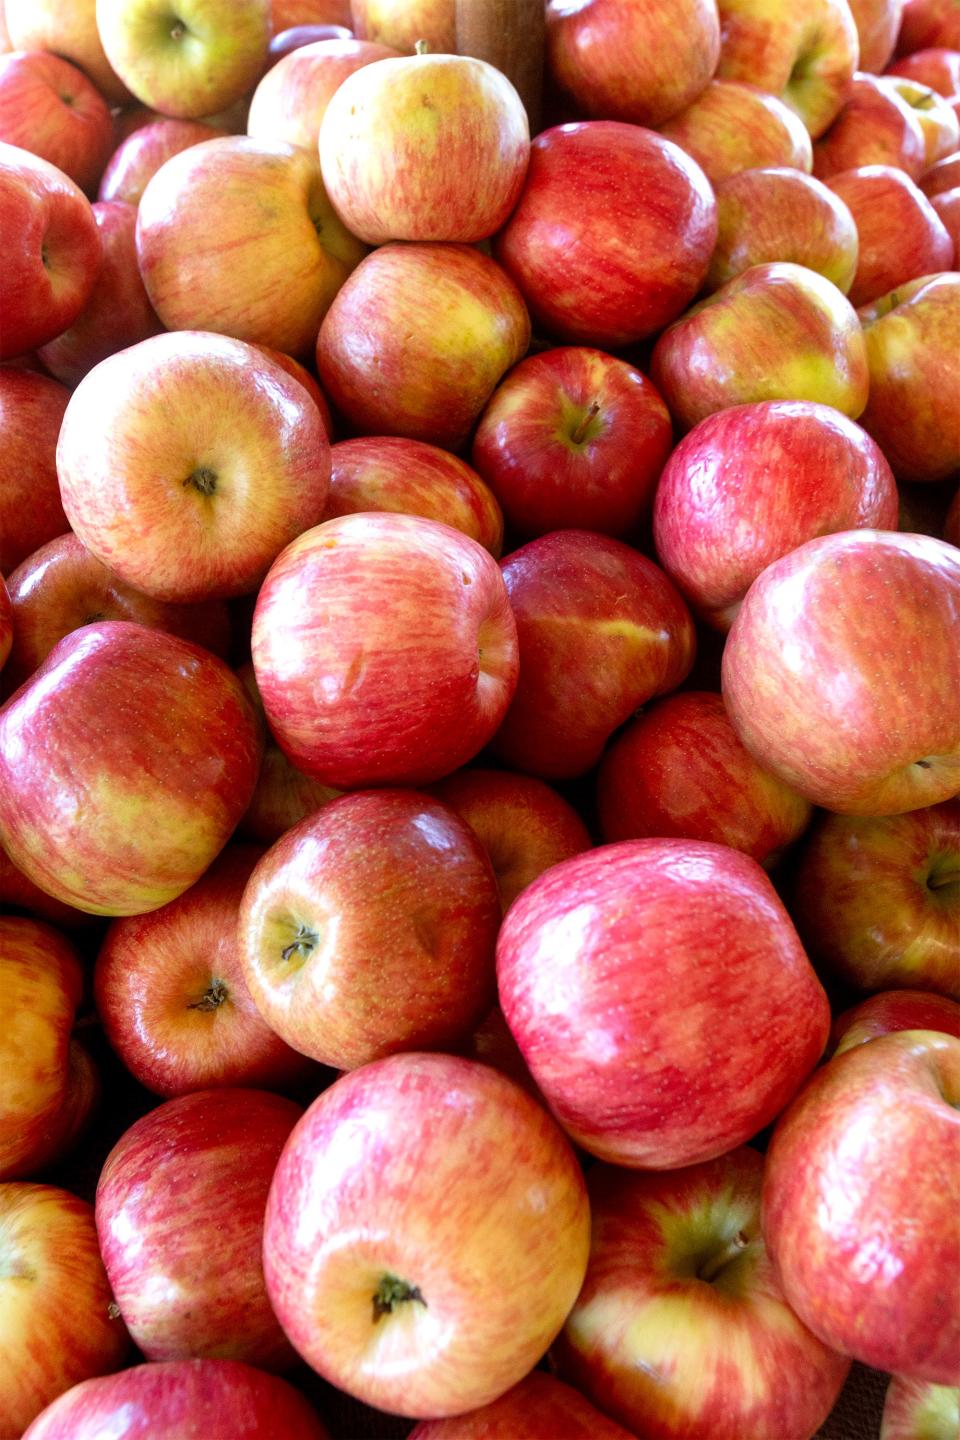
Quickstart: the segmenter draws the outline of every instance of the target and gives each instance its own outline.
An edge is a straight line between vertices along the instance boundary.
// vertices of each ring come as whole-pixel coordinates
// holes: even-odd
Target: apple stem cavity
[[[192,486],[200,493],[206,496],[214,495],[217,484],[217,474],[208,467],[199,466],[183,481],[184,487]]]
[[[281,951],[281,957],[286,963],[296,956],[304,959],[312,952],[318,941],[318,936],[316,932],[312,931],[305,925],[301,925],[295,935],[293,940]]]
[[[591,424],[598,414],[600,409],[600,403],[595,400],[591,404],[575,428],[570,438],[573,444],[582,444],[587,438]]]
[[[739,1231],[721,1250],[704,1262],[697,1272],[698,1278],[707,1283],[712,1283],[729,1263],[742,1253],[749,1243],[749,1238],[743,1231]]]
[[[217,1009],[228,999],[228,990],[226,984],[221,979],[214,979],[200,999],[189,1003],[187,1009],[209,1012]]]
[[[372,1298],[372,1324],[378,1324],[383,1315],[392,1313],[395,1306],[410,1302],[416,1302],[427,1308],[427,1303],[418,1287],[410,1285],[406,1282],[390,1274],[385,1274],[381,1279],[380,1283]]]

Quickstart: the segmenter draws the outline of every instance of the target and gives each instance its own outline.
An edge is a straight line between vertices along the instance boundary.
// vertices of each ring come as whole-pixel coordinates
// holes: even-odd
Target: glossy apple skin
[[[409,1440],[505,1440],[553,1440],[562,1435],[565,1440],[631,1440],[629,1433],[594,1407],[582,1394],[550,1375],[535,1369],[522,1381],[492,1403],[477,1410],[445,1419],[421,1421],[410,1433]]]
[[[811,1070],[824,1048],[829,1028],[829,1005],[786,912],[762,869],[750,858],[727,847],[692,840],[646,839],[601,847],[552,868],[522,894],[504,919],[497,945],[498,986],[502,1011],[533,1075],[557,1118],[575,1141],[600,1158],[631,1168],[672,1169],[715,1157],[748,1139],[778,1114]]]
[[[960,1389],[954,1386],[938,1386],[893,1376],[886,1393],[881,1423],[880,1440],[914,1440],[920,1436],[925,1440],[951,1440],[960,1430]]]
[[[846,102],[830,129],[815,145],[813,165],[815,175],[821,179],[862,166],[882,165],[896,167],[912,178],[918,177],[926,167],[924,135],[917,117],[903,99],[873,75],[857,74],[852,81]]]
[[[380,247],[363,261],[337,295],[320,328],[316,353],[321,384],[355,431],[361,434],[399,435],[455,450],[464,443],[502,375],[526,353],[530,339],[530,318],[518,288],[501,267],[471,246],[443,244],[397,244]]]
[[[868,1043],[882,1035],[907,1030],[932,1030],[952,1035],[960,1041],[960,1005],[944,996],[918,990],[893,990],[878,993],[839,1015],[833,1021],[826,1058],[834,1058],[857,1046]]]
[[[960,1301],[954,1280],[960,1266],[957,1156],[960,1139],[960,1040],[938,1032],[912,1030],[886,1035],[847,1051],[820,1070],[779,1120],[767,1153],[762,1206],[763,1232],[790,1306],[824,1342],[864,1363],[909,1378],[950,1385],[960,1382]]]
[[[386,45],[379,45],[352,39],[323,40],[297,48],[269,69],[257,86],[251,101],[247,125],[248,136],[266,141],[279,141],[316,151],[321,121],[332,96],[347,77],[362,67],[382,59],[396,58],[398,51]]]
[[[714,187],[721,181],[742,170],[764,166],[785,166],[808,173],[813,169],[813,151],[809,133],[800,118],[778,98],[750,85],[728,80],[713,80],[691,105],[660,128],[659,132],[682,147],[701,167]]]
[[[710,185],[699,166],[676,145],[641,127],[603,120],[556,126],[539,134],[532,143],[528,175],[516,209],[494,244],[494,253],[519,286],[535,320],[551,335],[565,342],[617,349],[654,333],[687,308],[704,279],[717,233],[716,207]]]
[[[897,988],[931,990],[960,999],[960,797],[904,814],[870,818],[842,815],[822,816],[806,843],[795,874],[792,912],[810,953],[832,973],[863,991]]]
[[[370,1405],[415,1417],[437,1418],[489,1404],[526,1375],[556,1336],[583,1280],[589,1244],[589,1215],[584,1181],[572,1151],[548,1113],[514,1084],[487,1067],[450,1056],[407,1053],[373,1063],[340,1079],[314,1102],[289,1139],[274,1176],[265,1221],[264,1262],[271,1303],[298,1352],[325,1378]]]
[[[858,228],[859,254],[856,274],[849,292],[850,302],[857,307],[868,305],[903,283],[950,268],[954,251],[952,239],[927,197],[899,168],[873,165],[833,175],[825,183],[849,208]]]
[[[596,763],[610,734],[652,697],[674,690],[690,672],[696,644],[693,623],[684,602],[658,566],[622,542],[585,531],[573,530],[549,533],[514,552],[501,564],[506,588],[517,625],[521,672],[514,699],[493,741],[493,752],[509,765],[548,780],[582,775]]]
[[[768,867],[778,860],[780,851],[803,834],[812,816],[809,803],[759,766],[741,744],[727,716],[720,695],[687,690],[658,702],[621,731],[603,757],[597,781],[597,801],[601,832],[606,842],[655,837],[687,838],[729,845]]]
[[[140,201],[137,236],[138,258],[147,293],[166,328],[211,330],[303,358],[310,352],[321,321],[340,287],[366,250],[339,222],[324,191],[316,157],[294,146],[229,135],[191,147],[168,160],[148,184]],[[271,225],[263,225],[264,205],[271,206]]]
[[[43,1412],[25,1433],[24,1440],[101,1440],[107,1433],[115,1440],[194,1440],[197,1435],[229,1434],[231,1440],[273,1440],[279,1436],[296,1436],[298,1440],[328,1440],[328,1433],[309,1404],[286,1381],[234,1360],[204,1359],[141,1364],[110,1377],[84,1382],[63,1395]]]
[[[70,930],[86,928],[95,923],[91,917],[53,898],[37,887],[12,861],[0,845],[0,905],[5,911],[26,912],[29,918],[46,921],[53,925]]]
[[[0,452],[0,572],[7,575],[39,547],[70,528],[63,512],[56,470],[56,446],[63,415],[70,397],[68,389],[45,376],[4,366],[0,370],[0,433],[4,437]]]
[[[956,426],[945,422],[944,403],[960,389],[960,277],[955,272],[919,277],[860,310],[870,375],[870,397],[861,422],[884,451],[898,479],[913,481],[939,481],[960,468],[960,434]]]
[[[657,339],[651,362],[651,375],[678,424],[687,430],[708,415],[731,406],[771,400],[811,401],[828,404],[855,420],[867,404],[868,374],[865,344],[855,312],[846,297],[823,276],[798,264],[777,262],[752,266],[686,312]]]
[[[668,8],[642,0],[589,0],[572,6],[564,0],[549,0],[547,7],[547,62],[549,77],[572,97],[582,114],[656,128],[687,107],[706,87],[715,69],[720,51],[720,36],[715,6],[706,0],[681,0]]]
[[[277,1370],[290,1367],[294,1357],[268,1302],[261,1261],[264,1208],[273,1172],[287,1139],[303,1111],[292,1100],[250,1088],[198,1091],[164,1102],[128,1128],[106,1159],[97,1187],[96,1223],[104,1264],[117,1302],[132,1337],[146,1359],[161,1361],[211,1357],[239,1360]],[[224,1204],[229,1203],[229,1224],[224,1223]]]
[[[942,97],[931,87],[918,81],[904,77],[885,76],[882,83],[900,97],[912,111],[921,127],[925,143],[925,166],[929,167],[937,161],[954,153],[960,143],[960,120],[949,103],[947,97]]]
[[[349,19],[343,23],[351,25],[358,39],[390,45],[405,53],[413,53],[417,40],[424,39],[432,53],[456,53],[456,0],[353,0],[348,6]]]
[[[254,593],[274,559],[289,542],[323,518],[329,485],[329,444],[319,411],[301,384],[251,346],[210,332],[161,334],[106,359],[84,378],[68,404],[58,443],[57,461],[63,507],[83,544],[123,580],[156,600],[182,604]]]
[[[4,1257],[0,1280],[0,1310],[4,1319],[0,1333],[0,1406],[5,1436],[17,1437],[49,1403],[78,1382],[116,1370],[124,1363],[131,1343],[116,1308],[99,1251],[92,1206],[66,1191],[49,1185],[10,1183],[0,1185],[0,1253]]]
[[[654,538],[661,565],[699,616],[715,629],[728,631],[751,584],[768,565],[817,535],[861,528],[897,529],[898,499],[894,477],[878,446],[859,426],[829,406],[810,402],[776,401],[727,408],[703,419],[674,449],[659,481],[654,506]]]
[[[637,368],[602,351],[567,345],[532,355],[515,367],[498,387],[484,411],[473,440],[472,461],[493,490],[513,531],[525,536],[538,536],[557,529],[581,528],[618,537],[632,531],[649,509],[657,479],[672,446],[672,428],[668,410],[651,382]]]
[[[876,73],[883,71],[892,57],[902,17],[903,0],[848,0],[857,29],[859,44],[859,68],[861,72]]]
[[[305,365],[285,353],[266,346],[256,346],[259,350],[305,388],[319,410],[327,438],[334,439],[334,424],[329,405],[315,377]]]
[[[48,341],[71,325],[90,299],[103,251],[92,208],[80,189],[56,167],[22,149],[0,142],[0,215],[7,238],[0,280],[0,312],[5,317],[0,337],[0,361],[25,353]]]
[[[285,832],[339,795],[341,791],[318,783],[292,765],[273,738],[268,726],[252,663],[248,661],[238,668],[237,673],[255,710],[264,738],[264,752],[255,790],[238,828],[238,833],[245,838],[269,845],[280,839]]]
[[[743,742],[759,761],[816,804],[845,815],[893,815],[935,804],[960,792],[960,654],[955,643],[960,603],[960,554],[932,537],[877,531],[850,531],[809,541],[767,568],[750,589],[728,637],[722,664],[723,695],[729,714]],[[876,612],[868,598],[882,592],[889,625],[878,630]]]
[[[98,198],[102,201],[118,201],[137,207],[148,182],[167,160],[196,144],[223,136],[228,132],[197,121],[162,118],[137,129],[117,146],[106,165],[100,180]]]
[[[10,49],[24,51],[51,51],[71,62],[86,74],[104,97],[113,104],[128,103],[131,98],[129,92],[111,68],[104,53],[96,22],[96,0],[73,0],[67,8],[56,0],[10,0],[4,7],[4,17],[11,41]]]
[[[494,493],[474,469],[456,456],[431,444],[401,437],[372,436],[339,442],[331,450],[331,482],[324,519],[361,512],[382,511],[419,515],[458,529],[488,550],[495,559],[500,557],[503,540],[503,514]]]
[[[960,263],[957,258],[960,254],[960,186],[951,190],[933,196],[930,203],[950,237],[953,247],[953,262],[951,268],[956,269]]]
[[[0,56],[0,138],[3,142],[23,148],[54,165],[86,192],[94,192],[111,148],[113,135],[110,111],[105,100],[82,71],[59,56],[31,50]]]
[[[940,46],[923,49],[903,57],[887,67],[886,74],[915,80],[930,87],[947,99],[960,91],[960,52]]]
[[[562,1374],[637,1435],[659,1440],[808,1440],[830,1413],[851,1364],[816,1339],[789,1309],[759,1231],[763,1156],[744,1146],[714,1160],[665,1174],[635,1175],[600,1164],[588,1176],[592,1223],[591,1255],[584,1285],[553,1353]]]
[[[0,842],[28,877],[57,898],[93,914],[140,914],[170,901],[194,883],[222,849],[249,802],[256,779],[262,744],[253,712],[239,682],[222,661],[192,643],[130,622],[98,622],[64,637],[35,674],[0,711]],[[105,738],[109,738],[109,764],[103,759]]]
[[[272,731],[290,761],[314,779],[341,788],[388,784],[427,784],[460,767],[487,743],[499,726],[516,687],[518,668],[516,625],[500,570],[486,550],[458,531],[422,517],[373,513],[339,517],[309,531],[281,554],[261,587],[253,620],[252,651],[257,681]],[[321,690],[314,683],[318,672],[326,677]]]
[[[83,972],[75,948],[54,928],[33,919],[0,916],[0,970],[6,1019],[0,1049],[0,1181],[31,1177],[72,1148],[86,1124],[100,1092],[97,1072],[87,1052],[72,1037],[75,1013],[80,1003],[84,984]]]

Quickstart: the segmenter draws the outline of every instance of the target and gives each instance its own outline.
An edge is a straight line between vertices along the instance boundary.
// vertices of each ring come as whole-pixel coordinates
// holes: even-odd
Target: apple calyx
[[[381,1279],[378,1287],[372,1297],[372,1322],[375,1326],[384,1315],[392,1313],[395,1306],[410,1302],[418,1303],[427,1308],[427,1303],[418,1287],[412,1285],[387,1272]]]
[[[217,473],[206,466],[200,465],[183,481],[184,487],[192,486],[201,494],[207,496],[213,495],[217,486]]]
[[[198,1000],[188,1003],[187,1009],[209,1012],[218,1009],[228,998],[229,993],[226,983],[218,978],[214,978],[205,992]]]
[[[708,1257],[696,1270],[697,1278],[707,1283],[713,1283],[730,1262],[739,1257],[749,1244],[749,1237],[741,1230],[736,1233],[721,1249]]]
[[[170,32],[170,38],[175,42],[182,40],[187,33],[187,25],[178,17],[174,17]]]

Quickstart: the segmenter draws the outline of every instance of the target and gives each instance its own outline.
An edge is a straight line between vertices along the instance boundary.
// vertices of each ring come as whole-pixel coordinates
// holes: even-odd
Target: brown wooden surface
[[[529,115],[531,135],[536,134],[540,125],[542,89],[545,10],[543,0],[456,0],[457,38],[458,53],[477,57],[495,66],[508,76],[520,94]]]

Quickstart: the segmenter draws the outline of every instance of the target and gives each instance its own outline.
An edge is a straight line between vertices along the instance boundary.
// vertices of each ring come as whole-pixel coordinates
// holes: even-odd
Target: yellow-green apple
[[[723,844],[664,838],[627,841],[594,849],[546,871],[518,898],[504,919],[496,949],[500,1006],[534,1079],[563,1127],[591,1154],[629,1168],[672,1169],[715,1157],[750,1138],[781,1112],[824,1051],[830,1020],[828,1001],[772,884],[755,860]]]
[[[337,789],[319,784],[292,765],[273,738],[267,723],[252,663],[248,661],[239,667],[238,672],[259,720],[264,734],[264,753],[254,793],[238,828],[239,835],[268,845],[278,840],[286,831],[342,793]]]
[[[714,413],[696,425],[671,454],[660,479],[654,504],[654,536],[660,563],[697,614],[716,630],[728,631],[752,582],[774,561],[815,536],[853,529],[897,529],[898,492],[889,466],[877,444],[856,424],[830,406],[807,402],[775,401],[734,407]]]
[[[960,122],[945,97],[940,96],[933,88],[917,80],[899,76],[883,76],[879,82],[894,92],[913,112],[920,125],[925,140],[925,168],[954,152],[960,143]]]
[[[786,15],[779,3],[768,0],[717,0],[721,31],[721,49],[716,73],[719,78],[748,81],[780,97],[801,117],[814,139],[824,132],[843,105],[860,56],[857,30],[847,0],[812,0]]]
[[[530,319],[519,290],[503,269],[486,255],[469,245],[399,243],[381,247],[363,260],[334,299],[319,331],[316,354],[320,380],[335,406],[359,434],[400,435],[456,450],[464,443],[502,375],[526,353],[530,338]]]
[[[851,1363],[817,1339],[790,1310],[764,1245],[760,1221],[763,1156],[745,1145],[721,1157],[665,1174],[636,1175],[601,1163],[587,1176],[592,1222],[591,1253],[584,1285],[552,1354],[561,1374],[636,1435],[661,1440],[809,1440],[832,1410]]]
[[[253,94],[247,122],[247,135],[265,141],[277,141],[316,150],[320,124],[332,96],[346,78],[360,68],[376,61],[398,56],[390,47],[351,39],[322,41],[300,47],[284,57],[264,75]]]
[[[712,190],[701,168],[675,144],[639,126],[612,121],[591,121],[557,126],[542,132],[532,143],[527,178],[516,209],[494,244],[494,253],[519,286],[536,321],[560,340],[617,349],[654,333],[689,306],[706,274],[717,231],[716,208]]]
[[[941,1386],[896,1376],[891,1378],[886,1393],[881,1421],[880,1440],[953,1440],[960,1431],[960,1388],[953,1386]]]
[[[43,920],[64,928],[73,929],[87,928],[95,922],[91,917],[53,898],[40,889],[14,864],[4,849],[0,845],[0,905],[6,913],[12,908],[19,913],[26,912],[29,918]]]
[[[238,948],[237,917],[246,882],[263,853],[260,847],[231,845],[184,895],[148,915],[115,920],[108,928],[95,963],[94,996],[104,1033],[128,1071],[151,1092],[169,1097],[204,1089],[241,1086],[283,1091],[312,1076],[315,1068],[267,1028],[246,987]]]
[[[955,547],[960,548],[960,490],[958,490],[949,508],[944,525],[943,536],[944,540]]]
[[[366,249],[340,223],[324,191],[317,158],[296,147],[230,136],[195,145],[168,160],[148,183],[139,205],[137,240],[139,265],[149,297],[166,328],[211,330],[302,357],[312,348],[323,314]]]
[[[878,531],[848,531],[811,540],[769,566],[751,587],[732,626],[723,655],[723,697],[742,741],[764,767],[772,770],[815,804],[845,815],[895,814],[932,805],[960,793],[960,650],[955,643],[960,592],[960,554],[943,542],[927,536]],[[877,616],[869,597],[882,594],[888,621],[878,639]]]
[[[607,353],[584,347],[564,346],[530,356],[514,368],[495,391],[483,413],[473,439],[472,459],[500,502],[509,525],[522,536],[535,537],[557,529],[582,528],[617,537],[633,531],[649,510],[656,483],[672,445],[672,426],[667,408],[650,380],[635,367]]]
[[[413,1417],[436,1418],[487,1405],[525,1377],[557,1335],[582,1283],[589,1245],[589,1214],[584,1180],[570,1146],[545,1110],[513,1083],[484,1065],[445,1055],[410,1053],[385,1058],[341,1078],[316,1100],[293,1132],[277,1166],[265,1213],[264,1258],[269,1295],[282,1326],[303,1358],[326,1379],[368,1404]]]
[[[520,892],[548,868],[591,847],[590,834],[576,810],[547,784],[531,776],[480,768],[461,770],[432,786],[432,792],[459,814],[476,834],[489,856],[497,879],[502,909],[506,911]]]
[[[893,55],[903,11],[903,0],[847,0],[857,29],[859,45],[859,69],[864,72],[878,73],[884,70]]]
[[[4,1440],[16,1440],[46,1406],[79,1382],[114,1371],[123,1365],[131,1343],[114,1301],[99,1252],[92,1206],[65,1190],[42,1184],[0,1183],[0,1381],[0,1419]]]
[[[136,207],[148,182],[166,161],[184,150],[208,140],[222,137],[226,132],[197,121],[162,118],[137,129],[117,146],[103,170],[98,191],[98,199],[124,202]]]
[[[716,411],[738,405],[769,400],[815,401],[831,406],[855,420],[865,408],[868,394],[867,350],[856,313],[842,292],[821,274],[795,263],[776,262],[752,266],[686,312],[658,338],[651,358],[651,375],[677,422],[686,430]]]
[[[809,803],[757,764],[739,741],[718,694],[689,690],[663,699],[623,729],[603,757],[597,779],[597,805],[602,838],[608,842],[654,837],[672,837],[711,841],[743,851],[768,868],[778,860],[781,851],[805,830],[812,816]]]
[[[278,1370],[290,1367],[294,1357],[268,1301],[261,1259],[264,1209],[274,1169],[302,1109],[287,1098],[254,1089],[206,1089],[166,1101],[135,1122],[116,1143],[103,1166],[96,1193],[96,1225],[104,1264],[117,1304],[133,1339],[146,1359],[163,1361],[210,1357],[240,1360]]]
[[[325,514],[326,519],[359,512],[384,511],[418,515],[441,522],[464,533],[488,550],[495,559],[500,557],[503,539],[503,515],[495,494],[472,467],[450,452],[424,442],[401,437],[373,436],[340,442],[332,447],[330,488]]]
[[[108,104],[81,70],[58,56],[39,51],[0,54],[0,141],[28,150],[58,168],[85,191],[94,193],[113,142],[112,121]]]
[[[941,47],[931,47],[910,54],[890,65],[886,70],[887,75],[909,78],[930,87],[943,97],[950,98],[960,90],[960,51]]]
[[[943,273],[919,278],[897,288],[859,311],[866,345],[870,393],[861,421],[883,450],[898,478],[909,481],[940,481],[960,469],[960,427],[955,422],[955,401],[960,392],[960,274]]]
[[[179,0],[172,7],[168,0],[96,0],[96,19],[105,55],[119,78],[141,102],[175,118],[197,118],[225,108],[246,94],[259,78],[266,59],[271,30],[269,0]]]
[[[824,815],[808,837],[793,878],[791,910],[807,949],[826,970],[862,991],[898,988],[933,990],[960,999],[960,797],[903,814],[875,817]]]
[[[45,544],[8,575],[15,622],[14,644],[3,684],[9,689],[30,677],[60,640],[79,627],[102,620],[126,620],[184,637],[224,658],[229,651],[231,636],[230,617],[225,603],[213,601],[195,605],[173,605],[153,600],[122,582],[87,550],[75,534],[67,533]]]
[[[83,990],[83,972],[75,948],[51,926],[32,919],[0,916],[0,964],[5,1020],[0,1046],[0,1180],[33,1176],[70,1149],[83,1131],[99,1094],[99,1079],[90,1057],[73,1036],[75,1016]]]
[[[36,348],[68,328],[86,306],[94,286],[102,254],[100,236],[90,203],[72,180],[56,167],[21,148],[0,141],[0,220],[4,234],[4,262],[0,270],[0,362]]]
[[[928,48],[947,48],[960,52],[960,4],[955,0],[905,0],[902,21],[897,43],[897,56],[903,56]]]
[[[909,1030],[888,1034],[853,1048],[822,1067],[778,1120],[767,1154],[762,1201],[762,1232],[790,1306],[813,1332],[831,1347],[880,1370],[945,1385],[960,1385],[960,1296],[955,1281],[960,1268],[960,1166],[960,1040],[938,1031]]]
[[[955,270],[960,268],[960,185],[951,190],[942,192],[931,197],[930,203],[947,232],[953,245],[953,260],[950,268]]]
[[[137,214],[135,206],[119,202],[95,202],[93,209],[101,238],[103,255],[94,288],[87,306],[68,329],[39,349],[38,355],[46,369],[54,378],[71,387],[76,386],[92,367],[109,356],[160,332],[163,328],[148,299],[138,270],[135,238]]]
[[[584,774],[598,761],[609,736],[648,700],[677,688],[692,667],[695,648],[694,624],[682,598],[658,566],[621,541],[582,530],[554,531],[513,552],[501,565],[519,636],[520,674],[516,694],[493,741],[493,752],[510,766],[546,779],[569,778]]]
[[[63,512],[56,470],[56,446],[63,415],[70,397],[67,388],[37,373],[0,366],[0,573],[8,574],[42,544],[70,529]]]
[[[803,121],[783,101],[751,85],[736,81],[712,80],[691,105],[660,127],[660,133],[677,144],[698,163],[713,185],[742,170],[764,166],[783,166],[809,173],[813,164],[812,142]]]
[[[409,1440],[508,1440],[543,1440],[546,1436],[561,1437],[565,1440],[633,1440],[627,1431],[596,1409],[585,1396],[551,1375],[535,1370],[522,1381],[490,1404],[460,1415],[438,1420],[421,1421],[410,1433]]]
[[[284,1380],[238,1361],[222,1359],[200,1359],[137,1365],[115,1375],[87,1381],[73,1387],[45,1409],[27,1430],[23,1440],[103,1440],[107,1434],[114,1440],[194,1440],[197,1435],[229,1436],[231,1440],[271,1440],[295,1436],[297,1440],[329,1440],[328,1433],[302,1395]]]
[[[74,0],[66,7],[58,0],[6,0],[3,9],[11,44],[9,48],[22,51],[49,51],[65,58],[83,71],[106,99],[115,105],[130,102],[130,93],[111,67],[104,52],[96,21],[96,0]]]
[[[581,114],[657,127],[688,106],[706,86],[714,72],[720,52],[720,37],[716,7],[712,0],[671,0],[666,4],[650,4],[648,0],[549,0],[547,7],[547,63],[550,79],[572,98]]]
[[[304,387],[252,346],[217,334],[181,332],[157,335],[100,362],[80,383],[67,407],[58,443],[57,462],[64,510],[82,543],[120,578],[154,599],[181,603],[253,593],[274,559],[289,542],[323,518],[329,485],[330,449],[320,413]]]
[[[905,1030],[933,1030],[952,1035],[960,1041],[960,1005],[947,997],[926,991],[914,990],[894,990],[878,993],[836,1016],[833,1022],[826,1058],[833,1058],[858,1045],[866,1044],[882,1035]]]
[[[49,894],[90,913],[114,915],[143,913],[170,901],[194,883],[222,849],[250,801],[259,767],[261,742],[254,713],[239,681],[221,660],[191,642],[137,624],[107,621],[89,625],[63,638],[36,673],[0,710],[0,840],[16,865]]]
[[[351,0],[270,0],[271,31],[275,35],[298,26],[317,24],[336,24],[347,28],[351,28]]]
[[[494,950],[501,914],[496,880],[487,852],[467,823],[442,802],[413,790],[377,790],[340,797],[286,833],[255,866],[244,892],[237,921],[237,942],[246,985],[267,1025],[296,1050],[338,1070],[352,1069],[401,1050],[447,1049],[456,1045],[486,1014],[495,998]]]
[[[926,143],[918,117],[901,97],[876,76],[857,73],[850,86],[844,105],[831,127],[814,145],[813,169],[816,176],[823,180],[834,174],[863,166],[880,164],[896,166],[915,179],[926,167]]]
[[[384,513],[363,513],[330,520],[301,536],[278,557],[259,592],[252,628],[252,658],[268,722],[283,751],[300,770],[326,784],[349,788],[381,784],[425,784],[452,772],[478,752],[497,731],[516,686],[518,669],[517,631],[503,578],[491,555],[472,539],[443,524],[421,517]]]
[[[430,51],[437,53],[457,53],[456,0],[352,0],[347,7],[350,18],[342,23],[351,25],[358,39],[387,45],[405,53],[413,53],[418,41],[425,41]]]

